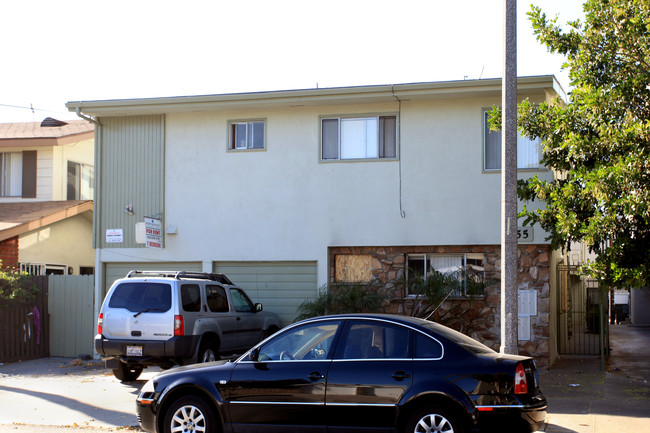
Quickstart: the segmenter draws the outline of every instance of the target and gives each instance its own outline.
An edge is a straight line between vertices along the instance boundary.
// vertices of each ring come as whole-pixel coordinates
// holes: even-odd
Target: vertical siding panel
[[[103,205],[100,210],[101,214],[100,240],[103,248],[131,248],[141,246],[135,243],[135,223],[144,221],[145,216],[163,216],[164,196],[163,182],[164,178],[164,116],[154,115],[150,116],[136,116],[101,119],[104,132],[102,146],[102,183]],[[125,241],[120,244],[106,244],[105,239],[105,229],[123,229]],[[135,215],[131,216],[124,213],[124,207],[129,204],[133,204]]]

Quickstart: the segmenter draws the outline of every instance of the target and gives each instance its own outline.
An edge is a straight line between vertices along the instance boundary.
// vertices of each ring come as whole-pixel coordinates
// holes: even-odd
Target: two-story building
[[[225,273],[267,309],[279,313],[285,324],[293,320],[299,303],[315,297],[323,285],[339,281],[368,281],[375,278],[388,282],[407,277],[409,273],[425,275],[430,271],[470,270],[487,281],[498,281],[500,266],[500,133],[488,131],[486,111],[501,102],[501,79],[478,80],[143,99],[68,102],[68,109],[96,123],[95,205],[96,287],[97,308],[110,284],[131,269],[179,269]],[[519,227],[520,351],[536,356],[541,365],[548,365],[554,352],[552,309],[554,274],[553,252],[539,227]],[[447,308],[458,318],[454,326],[498,349],[500,285],[490,284],[478,300],[455,296]],[[563,93],[553,76],[520,77],[517,97],[535,102],[547,101]],[[522,139],[518,143],[519,177],[535,175],[549,179],[554,175],[540,164],[540,142]],[[414,294],[403,292],[399,297],[407,300]]]
[[[3,267],[19,268],[32,274],[93,274],[95,252],[92,247],[92,227],[94,176],[94,125],[84,120],[60,121],[49,117],[41,122],[11,123],[0,124],[0,258]]]

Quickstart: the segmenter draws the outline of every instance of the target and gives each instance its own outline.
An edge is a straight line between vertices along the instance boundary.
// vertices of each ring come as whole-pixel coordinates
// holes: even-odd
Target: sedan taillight
[[[97,334],[101,335],[102,333],[103,335],[103,313],[100,313],[98,317],[97,328]]]
[[[519,363],[516,368],[515,375],[515,394],[528,394],[528,387],[525,370],[523,364]]]
[[[174,318],[174,335],[177,336],[183,336],[184,334],[184,320],[182,315],[175,315]]]

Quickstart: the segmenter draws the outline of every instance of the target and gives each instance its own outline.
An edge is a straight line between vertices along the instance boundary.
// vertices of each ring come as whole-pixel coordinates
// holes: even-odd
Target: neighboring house
[[[95,224],[97,308],[110,283],[131,269],[177,269],[224,272],[267,308],[280,314],[285,324],[294,319],[299,303],[316,296],[321,285],[341,281],[394,280],[436,269],[443,272],[461,269],[488,281],[500,278],[500,133],[487,130],[486,111],[502,101],[500,79],[145,99],[69,102],[68,108],[97,122]],[[557,347],[548,325],[555,319],[550,307],[556,260],[544,233],[537,227],[520,227],[519,268],[520,310],[520,352],[534,355],[542,367],[552,362]],[[471,300],[460,292],[444,307],[457,317],[454,326],[498,349],[500,342],[500,285],[491,283],[480,298]],[[519,98],[543,103],[563,93],[553,76],[519,78]],[[551,180],[553,174],[540,164],[540,142],[521,139],[518,145],[520,177],[535,175]],[[399,312],[413,297],[412,293],[402,293],[392,307]]]
[[[0,257],[3,267],[16,267],[32,274],[65,274],[94,273],[94,251],[92,247],[92,223],[94,184],[94,125],[84,120],[63,121],[47,118],[41,122],[15,123],[0,124]]]

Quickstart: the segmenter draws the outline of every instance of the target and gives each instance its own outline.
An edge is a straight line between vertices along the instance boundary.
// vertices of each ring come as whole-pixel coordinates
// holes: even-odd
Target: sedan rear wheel
[[[185,396],[179,398],[171,404],[166,413],[164,423],[164,433],[176,433],[180,432],[187,433],[213,433],[217,431],[215,419],[209,406],[203,399],[195,396]]]
[[[463,433],[464,429],[459,420],[448,411],[437,406],[428,406],[415,412],[410,418],[404,433]]]

